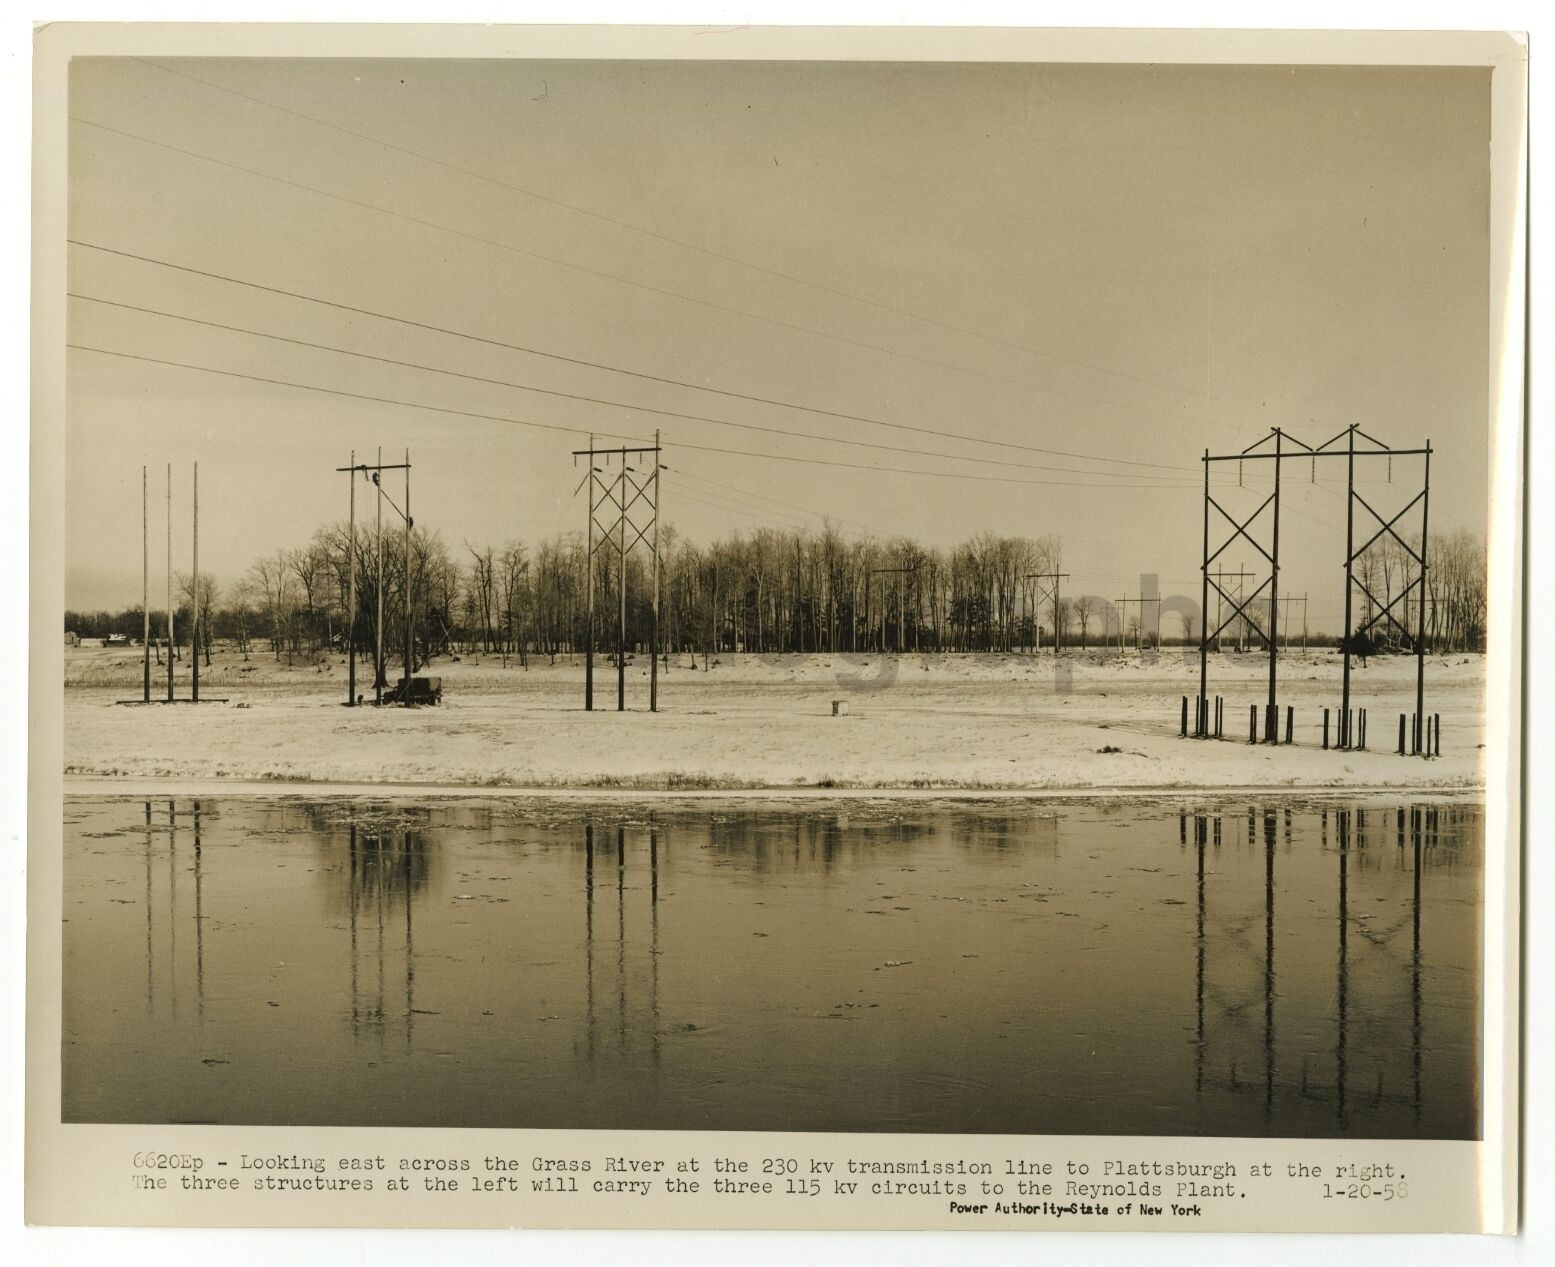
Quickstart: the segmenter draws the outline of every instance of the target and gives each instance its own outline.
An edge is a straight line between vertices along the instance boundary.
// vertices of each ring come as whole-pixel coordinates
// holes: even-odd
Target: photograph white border
[[[1521,539],[1522,524],[1519,508],[1505,497],[1504,489],[1519,487],[1522,446],[1519,442],[1500,447],[1493,477],[1495,492],[1492,533],[1493,557],[1491,580],[1493,609],[1499,614],[1517,611],[1518,577],[1504,543]],[[1517,771],[1521,755],[1518,726],[1511,721],[1519,716],[1521,678],[1513,669],[1514,659],[1494,661],[1489,683],[1490,716],[1502,718],[1508,724],[1493,733],[1491,747],[1487,749],[1487,780],[1489,789],[1515,786],[1498,780]],[[1500,960],[1509,966],[1508,975],[1498,982],[1492,977],[1493,966],[1487,959],[1486,1002],[1487,1039],[1493,1037],[1500,1050],[1515,1056],[1516,1040],[1508,1041],[1508,1034],[1516,1035],[1514,1007],[1509,1018],[1504,1010],[1493,1013],[1503,997],[1516,998],[1515,960]],[[1496,391],[1502,408],[1520,405],[1525,370],[1520,340],[1514,340],[1516,347],[1507,349],[1507,354],[1497,360]],[[1498,878],[1487,873],[1487,912],[1499,910],[1509,917],[1515,917],[1518,893],[1515,852],[1511,853],[1508,870]],[[1502,804],[1492,793],[1487,800],[1487,828],[1494,839],[1501,831],[1514,829],[1519,820],[1515,795]],[[1494,307],[1510,316],[1512,330],[1519,330],[1526,297],[1520,286],[1506,286],[1503,279]],[[1506,1097],[1510,1117],[1499,1124],[1499,1141],[1504,1153],[1515,1157],[1517,1136],[1515,1129],[1516,1096]],[[57,611],[48,611],[46,602],[33,611],[33,629],[47,631],[57,628]],[[1506,633],[1514,648],[1520,647],[1521,623],[1515,619],[1496,621],[1496,625]],[[997,34],[974,32],[962,49],[998,39]],[[34,531],[47,526],[46,517],[51,508],[34,505]],[[265,37],[278,52],[286,48],[286,35],[271,30]],[[664,32],[633,32],[632,38],[645,37],[650,45]],[[427,47],[421,31],[413,36],[416,51],[424,54]],[[1244,33],[1254,45],[1267,39],[1265,33]],[[1514,250],[1513,277],[1522,258],[1520,243]],[[1516,1194],[1487,1192],[1490,1200],[1498,1202]],[[1516,918],[1502,920],[1503,928],[1516,934]],[[35,645],[50,648],[56,640],[40,638]],[[607,42],[620,37],[624,32],[601,33]],[[1498,700],[1510,706],[1504,713],[1495,707]],[[1526,192],[1519,181],[1516,196],[1520,200]],[[1490,1140],[1493,1125],[1487,1118],[1487,1144]],[[905,33],[889,32],[887,43]],[[731,56],[726,48],[720,48],[716,56]],[[40,214],[56,210],[39,204]],[[1080,33],[1061,33],[1065,41]],[[1498,804],[1503,817],[1498,823],[1495,817]],[[1379,39],[1396,41],[1398,37],[1383,35]],[[968,56],[969,52],[958,50],[953,56]],[[1496,1020],[1512,1022],[1511,1030]],[[1503,1066],[1487,1064],[1487,1072]],[[42,473],[49,474],[51,469],[45,464]],[[1497,1049],[1487,1049],[1487,1058]],[[748,1245],[737,1252],[748,1253]],[[1515,934],[1510,943],[1515,950]],[[35,391],[41,384],[35,379]],[[40,738],[35,731],[34,744]],[[1497,992],[1496,985],[1506,988]]]

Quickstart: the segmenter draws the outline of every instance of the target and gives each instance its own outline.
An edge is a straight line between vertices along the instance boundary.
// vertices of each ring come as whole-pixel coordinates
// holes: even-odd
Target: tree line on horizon
[[[660,532],[660,651],[708,658],[731,652],[1019,652],[1052,646],[1059,633],[1066,646],[1195,644],[1200,634],[1194,614],[1121,617],[1104,598],[1053,591],[1051,575],[1062,571],[1061,539],[979,533],[948,549],[929,548],[908,537],[847,539],[830,524],[816,531],[763,528],[696,546],[667,526]],[[349,621],[351,536],[344,522],[320,526],[306,545],[261,556],[235,582],[200,573],[202,656],[208,664],[211,642],[228,642],[246,657],[257,649],[294,663],[345,649],[348,636],[371,664],[381,600],[384,655],[390,667],[403,660],[406,590],[405,533],[356,533],[356,621]],[[580,654],[589,638],[587,547],[582,533],[557,534],[533,546],[464,543],[453,551],[439,533],[416,527],[409,536],[409,577],[416,664],[450,654],[500,655],[515,662]],[[1484,641],[1486,557],[1483,540],[1463,530],[1430,537],[1426,645],[1433,650],[1479,650]],[[1384,537],[1357,560],[1356,577],[1377,600],[1360,598],[1356,613],[1365,620],[1390,602],[1412,575],[1403,548]],[[595,546],[593,643],[599,654],[614,652],[621,620],[620,563],[612,545]],[[652,555],[642,546],[626,557],[625,648],[646,654],[652,637]],[[139,605],[116,612],[66,612],[66,630],[84,638],[141,637],[142,615]],[[174,653],[189,647],[191,576],[178,574]],[[1409,641],[1383,618],[1373,636],[1383,651]],[[165,640],[165,610],[152,614],[153,641]]]

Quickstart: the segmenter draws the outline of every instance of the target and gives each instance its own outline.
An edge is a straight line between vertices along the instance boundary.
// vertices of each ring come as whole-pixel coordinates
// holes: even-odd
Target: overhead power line
[[[1044,471],[1063,474],[1081,474],[1111,477],[1109,472],[1015,461],[1007,458],[983,458],[847,438],[669,410],[473,374],[201,318],[69,290],[66,296],[115,308],[355,358],[495,386],[627,410],[776,435],[947,460]],[[1175,477],[1129,472],[1133,479],[1171,479]]]
[[[1151,489],[1174,491],[1201,487],[1196,483],[1185,482],[1178,484],[1160,483],[1144,485],[1133,484],[1085,483],[1070,481],[1035,480],[947,471],[927,471],[784,454],[769,453],[704,445],[676,440],[675,449],[761,458],[776,461],[868,471],[874,473],[889,473],[938,477],[985,482],[1008,483],[1055,487],[1072,487],[1102,489],[1130,489],[1140,491]]]
[[[573,435],[589,434],[580,428],[472,411],[326,387],[266,376],[219,369],[186,362],[67,342],[66,348],[169,367],[331,395],[455,416],[560,432]],[[1083,483],[980,475],[949,471],[930,471],[810,458],[675,442],[676,448],[755,458],[923,477],[1050,487],[1153,489],[1169,488],[1176,492],[1178,486],[1157,484],[1145,485]],[[642,441],[643,437],[599,432],[595,433]],[[1198,486],[1184,483],[1183,489]]]
[[[801,517],[759,507],[754,507],[709,496],[699,491],[677,490],[677,501],[689,502],[706,508],[739,515],[770,526],[793,532],[802,532],[810,527]],[[849,530],[850,535],[861,535]]]
[[[672,469],[674,474],[746,499],[753,500],[805,515],[822,522],[848,525],[875,536],[883,537],[901,534],[880,529],[875,526],[841,516],[829,514],[761,493],[723,479],[714,479],[687,468],[684,462],[678,461]]]
[[[934,359],[723,304],[573,262],[338,193],[142,135],[80,116],[70,115],[71,121],[180,155],[311,194],[507,252],[716,311],[934,367],[1070,399],[1081,400],[1125,412],[1145,414],[1177,422],[1192,421],[1226,426],[1215,420],[1187,417],[1183,414],[1103,399]]]
[[[853,536],[883,538],[905,535],[901,530],[888,530],[850,518],[818,511],[810,507],[772,497],[723,479],[712,479],[688,469],[684,461],[678,461],[673,469],[675,475],[683,479],[689,478],[698,484],[722,491],[723,495],[737,496],[743,501],[752,501],[807,517],[823,527],[830,526]]]
[[[815,281],[636,224],[377,137],[150,59],[136,58],[147,67],[416,160],[603,223],[771,277],[941,329],[1056,362],[1206,402],[1242,407],[1243,402],[1183,387],[1012,341]],[[1114,402],[1099,401],[1117,408],[1134,408]]]
[[[298,382],[266,376],[221,369],[186,362],[67,342],[65,346],[70,349],[187,370],[376,403],[393,405],[485,421],[496,421],[524,427],[553,431],[571,435],[589,435],[588,429],[475,412]],[[606,434],[619,439],[639,441],[644,438],[620,433],[599,432],[596,428],[595,434]]]
[[[756,395],[629,369],[513,343],[198,268],[134,252],[72,238],[68,244],[193,275],[359,315],[368,316],[414,328],[568,364],[763,405],[940,438],[1071,459],[1178,472],[1196,472],[1198,468],[1056,449],[886,420]]]

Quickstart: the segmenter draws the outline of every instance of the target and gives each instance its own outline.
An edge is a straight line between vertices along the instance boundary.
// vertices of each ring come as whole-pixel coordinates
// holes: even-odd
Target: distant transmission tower
[[[584,483],[588,490],[587,615],[585,678],[585,710],[593,711],[595,616],[595,555],[600,551],[612,552],[617,559],[618,616],[616,646],[618,711],[625,711],[625,660],[627,636],[627,559],[640,543],[651,550],[652,617],[650,639],[650,712],[657,712],[660,603],[660,561],[658,536],[662,445],[656,430],[654,446],[595,448],[592,433],[588,449],[573,452],[574,461],[581,457],[588,463]],[[651,470],[637,471],[628,460],[642,454],[653,454]],[[613,458],[620,458],[619,472],[611,477],[607,472]]]

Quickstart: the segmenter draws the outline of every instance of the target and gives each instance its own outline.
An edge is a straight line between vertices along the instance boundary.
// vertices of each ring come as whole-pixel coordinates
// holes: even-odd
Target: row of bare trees
[[[908,538],[848,540],[830,526],[816,532],[763,529],[698,546],[666,526],[659,534],[659,644],[666,652],[710,656],[728,652],[1001,651],[1031,649],[1050,640],[1057,614],[1038,577],[1060,568],[1059,541],[981,533],[949,551],[930,549]],[[589,551],[580,533],[554,536],[534,545],[465,542],[456,557],[437,534],[416,528],[409,536],[411,616],[416,664],[442,653],[502,655],[524,664],[532,654],[553,658],[583,651],[590,633]],[[241,578],[223,586],[201,573],[202,624],[212,639],[231,640],[246,657],[260,641],[269,654],[295,664],[341,650],[352,637],[360,655],[372,656],[381,626],[387,660],[403,655],[406,621],[405,536],[358,533],[355,542],[356,621],[350,623],[351,541],[346,524],[320,526],[308,544],[258,558]],[[652,554],[640,548],[626,559],[625,644],[630,649],[646,649],[652,636],[654,585]],[[608,545],[596,551],[593,569],[593,629],[596,648],[613,649],[621,622],[620,561]],[[138,637],[140,620],[70,613],[70,627],[91,637],[101,622]],[[184,601],[175,624],[179,643],[187,638],[189,583],[182,577]]]
[[[1484,539],[1465,530],[1430,536],[1427,558],[1424,617],[1425,646],[1432,651],[1479,650],[1485,643],[1487,560]],[[1420,536],[1414,533],[1400,540],[1385,532],[1358,556],[1353,573],[1359,584],[1360,618],[1356,624],[1368,624],[1375,644],[1388,649],[1411,649],[1421,625],[1421,600],[1418,586],[1409,588],[1419,575]]]
[[[1037,574],[1055,572],[1059,563],[1058,540],[1002,537],[985,532],[949,552],[928,549],[909,539],[849,541],[829,526],[816,533],[762,529],[700,546],[683,540],[670,526],[661,531],[658,585],[660,644],[666,651],[712,656],[733,651],[763,653],[889,650],[1011,650],[1034,647],[1053,625],[1052,600],[1042,612]],[[583,650],[589,629],[589,572],[586,543],[576,533],[542,540],[531,552],[517,542],[500,547],[466,543],[459,598],[446,631],[449,645],[524,659],[529,653],[554,657]],[[641,551],[626,558],[626,646],[646,648],[652,633],[654,585],[652,556]],[[608,546],[596,552],[593,571],[595,645],[613,648],[621,622],[619,559]]]
[[[711,658],[727,652],[1021,652],[1052,645],[1056,628],[1069,644],[1118,634],[1099,600],[1053,592],[1052,575],[1062,570],[1060,539],[979,534],[946,551],[908,539],[847,539],[830,525],[814,532],[763,528],[698,546],[667,527],[661,531],[659,646],[666,652]],[[416,529],[409,536],[410,625],[416,665],[440,654],[495,654],[525,666],[530,658],[577,654],[588,644],[590,610],[587,547],[580,533],[555,536],[533,545],[464,542],[455,554],[435,532]],[[406,615],[405,535],[358,533],[355,542],[356,621],[350,621],[351,544],[347,525],[322,525],[306,545],[259,557],[239,580],[223,585],[201,573],[202,627],[248,656],[261,641],[267,653],[296,664],[344,650],[349,638],[370,664],[381,628],[385,660],[396,664],[404,654]],[[1482,539],[1462,531],[1432,537],[1426,615],[1427,645],[1438,650],[1480,649],[1485,629],[1485,551]],[[1357,576],[1374,597],[1366,617],[1393,599],[1416,573],[1406,551],[1385,536],[1358,561]],[[651,553],[640,549],[626,558],[625,646],[645,650],[652,636],[654,583]],[[596,649],[613,650],[621,620],[618,559],[608,546],[596,552],[593,571],[593,630]],[[80,634],[140,633],[139,610],[117,615],[69,613],[67,626]],[[188,639],[190,578],[179,577],[183,602],[176,624],[179,642]],[[1401,602],[1394,612],[1407,629],[1415,628]],[[1142,638],[1136,617],[1126,633],[1130,644]]]

